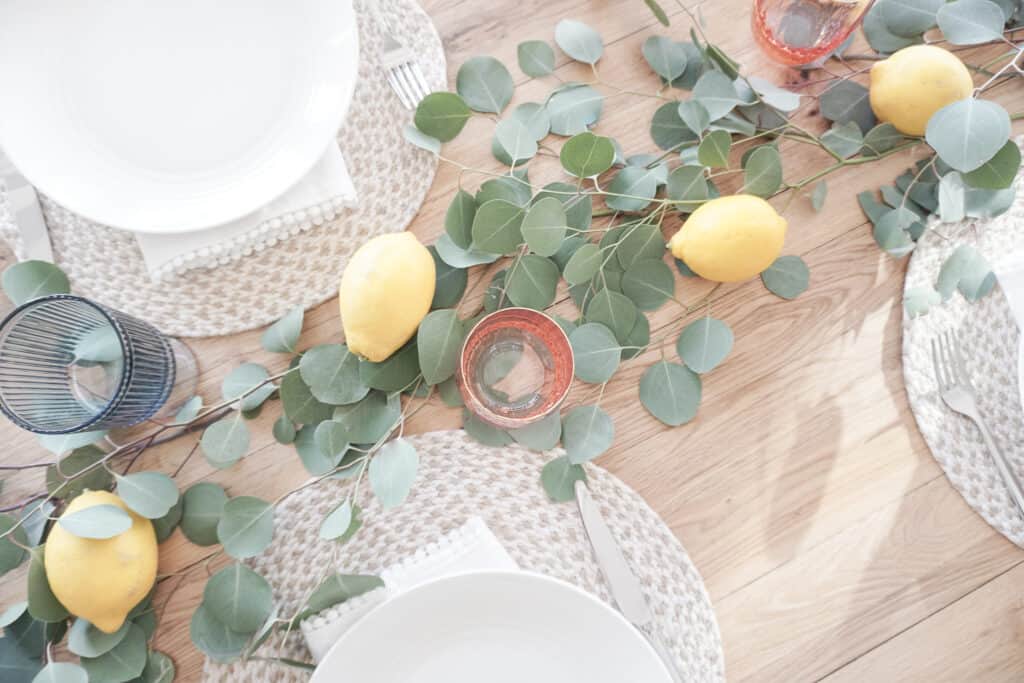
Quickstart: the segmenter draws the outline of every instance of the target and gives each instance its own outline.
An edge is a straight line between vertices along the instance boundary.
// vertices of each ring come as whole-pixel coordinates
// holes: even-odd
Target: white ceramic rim
[[[359,73],[359,32],[352,0],[323,0],[341,10],[339,16],[344,27],[345,63],[350,64],[351,77],[346,79],[341,76],[343,70],[339,66],[339,96],[335,104],[333,116],[325,116],[322,130],[291,146],[289,157],[293,162],[287,166],[279,160],[272,164],[277,173],[265,180],[254,176],[249,181],[232,188],[231,198],[219,195],[198,205],[196,209],[165,213],[165,207],[142,207],[136,202],[125,202],[119,207],[90,202],[88,190],[78,189],[77,196],[62,196],[61,185],[47,170],[50,166],[49,161],[34,157],[25,145],[0,142],[0,147],[19,171],[37,189],[72,212],[92,222],[131,232],[161,234],[183,234],[217,227],[247,216],[281,196],[308,174],[323,156],[329,145],[335,143],[337,133],[348,114]]]

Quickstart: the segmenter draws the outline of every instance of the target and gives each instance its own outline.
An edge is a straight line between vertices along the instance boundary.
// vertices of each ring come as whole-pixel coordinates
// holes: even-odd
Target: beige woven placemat
[[[364,510],[364,526],[346,546],[318,539],[319,520],[343,499],[346,482],[336,482],[308,489],[284,501],[276,516],[274,542],[265,553],[247,562],[271,582],[282,615],[293,614],[322,578],[331,571],[374,573],[406,557],[475,514],[482,518],[521,567],[575,583],[611,604],[611,596],[597,566],[574,504],[551,504],[539,483],[540,468],[554,453],[543,456],[516,446],[493,448],[479,445],[460,430],[436,432],[409,437],[420,454],[420,473],[409,499],[400,507],[384,512],[374,500]],[[725,680],[721,640],[715,616],[702,579],[674,534],[638,494],[598,466],[587,466],[591,489],[626,557],[640,579],[655,615],[656,628],[675,656],[684,681],[695,683]],[[226,666],[207,661],[203,679],[209,683],[299,682],[308,680],[308,673],[262,662]],[[283,643],[271,639],[261,652],[310,661],[300,633],[294,633]]]
[[[930,343],[941,331],[955,331],[960,340],[968,370],[976,390],[978,404],[996,442],[1018,472],[1024,474],[1024,419],[1018,387],[1018,355],[1019,333],[1005,297],[999,287],[978,302],[968,302],[957,292],[946,302],[932,306],[926,314],[913,319],[903,316],[903,368],[909,403],[923,437],[951,483],[978,514],[1015,544],[1024,548],[1024,519],[1016,508],[974,424],[949,410],[938,395]],[[990,220],[969,220],[953,225],[933,224],[917,243],[908,268],[904,289],[934,285],[943,262],[961,243],[975,246],[995,267],[1024,250],[1024,194],[1018,177],[1018,195],[1009,212]]]
[[[296,217],[289,238],[214,269],[198,269],[156,283],[150,278],[132,234],[102,226],[74,215],[47,197],[41,197],[57,263],[68,273],[74,292],[148,321],[166,333],[179,336],[205,336],[230,334],[269,324],[300,303],[308,308],[335,295],[342,270],[352,252],[373,235],[403,230],[417,212],[434,178],[436,158],[404,141],[401,130],[412,118],[389,88],[381,62],[382,38],[388,30],[373,18],[369,3],[378,2],[383,15],[419,60],[429,85],[436,90],[445,88],[446,66],[442,43],[428,16],[414,0],[353,0],[360,27],[360,68],[350,112],[337,136],[359,196],[359,206],[330,216],[318,211],[306,217]],[[0,189],[0,235],[20,257],[20,245],[3,193]]]

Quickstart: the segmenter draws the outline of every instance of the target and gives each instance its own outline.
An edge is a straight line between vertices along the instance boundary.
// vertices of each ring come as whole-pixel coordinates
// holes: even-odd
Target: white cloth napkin
[[[1009,303],[1011,311],[1019,328],[1024,329],[1024,256],[1016,255],[1014,257],[998,265],[996,269],[996,275],[1001,288]]]
[[[302,622],[300,626],[308,647],[315,661],[319,662],[348,629],[375,607],[392,597],[434,579],[470,571],[518,569],[517,565],[480,517],[473,517],[461,526],[449,532],[435,542],[423,547],[412,556],[382,571],[381,578],[385,585],[320,613]]]
[[[309,173],[292,188],[260,209],[236,221],[204,230],[180,234],[152,234],[136,233],[136,239],[150,276],[156,281],[195,268],[210,267],[226,263],[276,242],[322,221],[325,210],[356,206],[357,194],[338,144],[332,143]]]

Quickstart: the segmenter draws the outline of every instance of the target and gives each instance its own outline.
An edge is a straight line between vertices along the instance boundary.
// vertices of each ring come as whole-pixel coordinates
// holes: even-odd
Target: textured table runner
[[[541,455],[516,446],[493,448],[482,446],[457,429],[408,437],[420,454],[420,473],[409,498],[401,507],[384,512],[374,498],[363,513],[364,527],[345,545],[319,540],[318,531],[321,518],[344,498],[346,482],[335,482],[311,488],[287,499],[277,511],[274,543],[261,555],[246,561],[272,584],[281,615],[294,613],[305,598],[327,574],[339,570],[351,573],[375,573],[415,553],[417,549],[476,515],[481,517],[520,567],[569,581],[614,604],[591,549],[575,505],[550,503],[539,483],[541,467],[554,453]],[[724,680],[723,652],[717,622],[701,577],[674,534],[640,496],[602,468],[587,465],[591,491],[630,564],[639,577],[655,616],[655,628],[673,653],[685,682],[700,683]],[[300,682],[308,680],[308,673],[262,662],[223,666],[207,660],[204,678],[208,683]],[[295,632],[283,642],[276,636],[260,652],[309,661],[301,634]]]
[[[375,1],[402,41],[417,55],[429,85],[437,91],[445,87],[446,67],[442,43],[428,16],[414,0],[353,0],[360,31],[360,68],[349,114],[337,136],[359,197],[358,207],[351,209],[325,207],[289,216],[283,225],[271,224],[267,239],[235,262],[226,257],[218,268],[193,270],[157,283],[150,278],[133,234],[96,224],[71,213],[44,195],[41,200],[51,236],[56,263],[68,273],[74,292],[148,321],[166,333],[179,336],[205,336],[235,333],[274,322],[295,306],[311,307],[335,295],[341,274],[352,252],[373,235],[404,230],[417,212],[433,180],[437,162],[434,156],[405,142],[401,130],[412,118],[389,87],[381,61],[382,40],[388,32],[368,8]],[[4,195],[0,190],[0,235],[20,257],[22,247]]]

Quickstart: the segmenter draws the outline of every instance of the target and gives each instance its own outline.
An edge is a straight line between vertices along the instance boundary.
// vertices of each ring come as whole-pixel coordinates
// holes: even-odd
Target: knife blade
[[[674,681],[680,683],[681,679],[673,658],[664,644],[651,628],[653,617],[650,607],[642,591],[641,584],[626,560],[584,482],[578,479],[575,484],[576,497],[584,528],[593,548],[600,568],[606,579],[613,597],[621,612],[650,642]]]
[[[53,262],[53,255],[47,227],[34,187],[17,170],[0,149],[0,182],[6,187],[7,199],[13,219],[22,239],[24,258]]]

